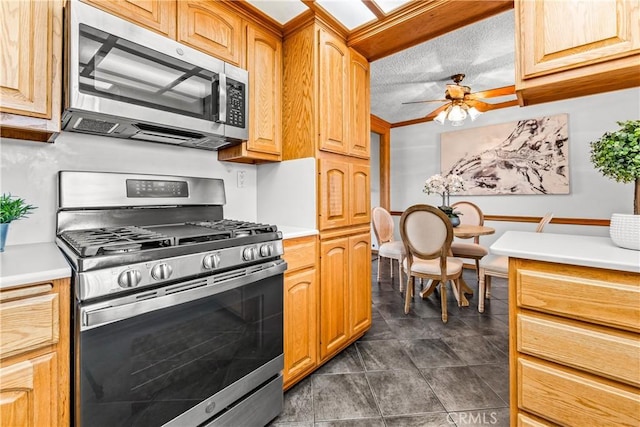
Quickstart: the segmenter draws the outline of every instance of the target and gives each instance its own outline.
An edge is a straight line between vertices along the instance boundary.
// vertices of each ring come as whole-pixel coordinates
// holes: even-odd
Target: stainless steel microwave
[[[71,0],[66,11],[66,76],[65,108],[62,121],[63,130],[68,131],[135,140],[165,143],[195,148],[214,150],[236,144],[248,138],[248,106],[249,92],[247,71],[237,67],[76,0]]]

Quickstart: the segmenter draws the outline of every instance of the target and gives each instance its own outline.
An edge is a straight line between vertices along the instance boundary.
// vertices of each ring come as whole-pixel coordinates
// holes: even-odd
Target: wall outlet
[[[237,187],[240,188],[244,188],[245,186],[245,177],[246,171],[238,171],[237,174]]]

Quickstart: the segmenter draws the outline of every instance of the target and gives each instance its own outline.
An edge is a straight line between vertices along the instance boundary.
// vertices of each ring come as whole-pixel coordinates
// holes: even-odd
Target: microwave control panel
[[[245,109],[246,95],[245,84],[235,81],[231,79],[227,79],[227,119],[226,124],[234,127],[245,128]]]

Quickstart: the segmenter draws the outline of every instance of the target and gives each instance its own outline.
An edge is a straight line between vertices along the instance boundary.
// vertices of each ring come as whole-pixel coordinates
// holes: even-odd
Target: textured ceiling
[[[467,75],[462,84],[470,87],[473,92],[513,85],[515,80],[515,70],[514,11],[510,10],[462,28],[429,41],[371,63],[371,113],[391,123],[395,123],[422,118],[445,103],[441,102],[402,105],[403,102],[443,99],[447,83],[452,83],[450,76],[459,73]],[[514,99],[516,95],[486,100],[492,103]]]

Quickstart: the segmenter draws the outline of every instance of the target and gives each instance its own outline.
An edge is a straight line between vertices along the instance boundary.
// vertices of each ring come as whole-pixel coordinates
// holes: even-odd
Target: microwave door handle
[[[218,89],[218,116],[216,122],[221,123],[226,123],[227,119],[227,87],[226,76],[223,72],[219,74]]]

